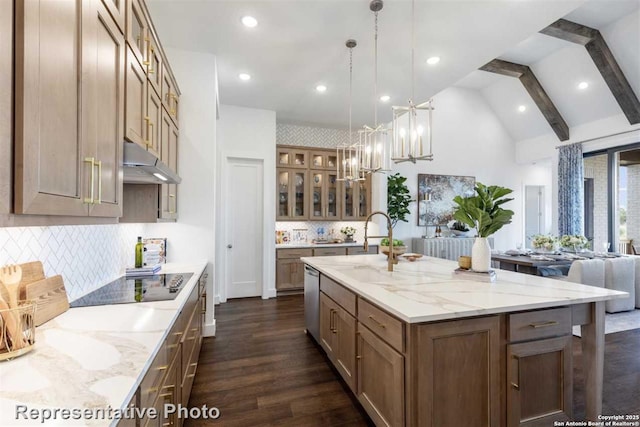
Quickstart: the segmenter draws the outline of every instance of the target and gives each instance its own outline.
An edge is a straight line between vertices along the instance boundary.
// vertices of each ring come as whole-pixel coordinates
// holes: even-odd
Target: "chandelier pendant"
[[[409,99],[408,106],[393,106],[393,139],[391,159],[396,163],[410,162],[415,163],[420,160],[429,161],[433,160],[432,141],[432,121],[433,101],[431,100],[416,106],[413,101]]]

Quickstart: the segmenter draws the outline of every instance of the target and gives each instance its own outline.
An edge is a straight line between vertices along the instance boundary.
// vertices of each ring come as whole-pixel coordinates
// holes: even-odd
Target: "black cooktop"
[[[78,307],[102,305],[160,301],[175,299],[193,274],[191,273],[181,273],[179,274],[160,274],[151,276],[131,277],[122,277],[70,303],[70,307]]]

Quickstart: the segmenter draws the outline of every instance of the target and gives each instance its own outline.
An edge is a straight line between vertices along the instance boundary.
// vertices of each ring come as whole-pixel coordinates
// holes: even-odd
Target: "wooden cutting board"
[[[69,309],[69,303],[62,276],[58,275],[46,279],[26,284],[24,288],[25,290],[25,299],[36,301],[37,307],[35,317],[35,326],[39,326],[57,316],[61,314]]]

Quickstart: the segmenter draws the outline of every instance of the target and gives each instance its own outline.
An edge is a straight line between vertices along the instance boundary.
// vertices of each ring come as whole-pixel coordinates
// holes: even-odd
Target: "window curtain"
[[[559,196],[559,219],[558,230],[560,235],[567,235],[583,234],[584,194],[584,181],[583,158],[582,143],[560,146],[559,151],[558,178]]]

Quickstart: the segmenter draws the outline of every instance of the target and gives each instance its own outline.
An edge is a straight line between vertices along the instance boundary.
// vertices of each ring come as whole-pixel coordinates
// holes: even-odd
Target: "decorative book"
[[[491,270],[488,272],[479,272],[472,270],[468,269],[457,268],[452,272],[452,277],[459,279],[468,280],[472,280],[484,282],[493,283],[496,281],[497,277],[495,270]]]

